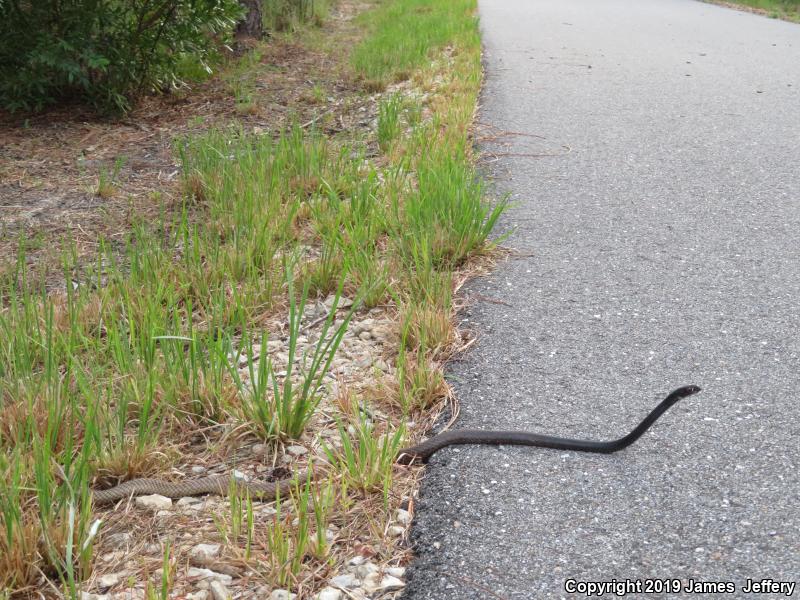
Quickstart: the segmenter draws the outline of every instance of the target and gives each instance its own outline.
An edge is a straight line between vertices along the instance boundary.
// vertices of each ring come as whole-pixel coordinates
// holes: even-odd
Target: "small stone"
[[[196,465],[191,467],[191,472],[196,475],[198,475],[203,474],[207,472],[207,468],[201,465]]]
[[[355,575],[351,574],[343,574],[333,577],[330,581],[331,584],[341,588],[352,588],[359,587],[361,581]]]
[[[268,446],[265,444],[257,443],[259,444],[255,444],[252,448],[252,453],[255,455],[261,455],[266,454],[268,450]]]
[[[386,573],[394,577],[401,578],[405,576],[406,571],[406,567],[392,567],[385,569]]]
[[[192,509],[197,509],[202,502],[202,499],[195,497],[183,497],[176,501],[176,506],[183,508]]]
[[[367,559],[363,556],[361,555],[357,555],[348,560],[349,565],[357,566],[363,564],[366,560]]]
[[[101,561],[106,562],[116,562],[122,559],[125,555],[125,551],[121,550],[117,550],[104,554],[99,557]]]
[[[120,592],[116,593],[111,596],[112,600],[145,600],[145,590],[138,588],[130,589]]]
[[[288,590],[279,589],[271,592],[269,596],[269,600],[296,600],[297,595],[289,592]]]
[[[187,594],[186,599],[189,600],[209,600],[209,592],[205,590],[200,590],[193,593]]]
[[[396,520],[404,525],[410,524],[412,517],[410,512],[406,510],[402,509],[398,509],[396,512]]]
[[[165,518],[170,517],[173,515],[172,511],[168,510],[159,510],[156,514],[157,517],[161,518]]]
[[[405,586],[405,582],[396,577],[386,574],[381,580],[378,589],[382,592],[386,592],[398,590]]]
[[[172,507],[172,500],[164,496],[156,494],[148,495],[136,497],[135,504],[139,507],[155,511],[168,509]]]
[[[219,581],[227,585],[232,584],[232,576],[215,572],[209,569],[194,567],[190,567],[187,571],[188,577],[202,580]]]
[[[368,341],[372,339],[373,336],[371,331],[365,330],[358,334],[358,338],[364,341]]]
[[[286,448],[287,453],[293,456],[301,456],[307,454],[308,450],[305,447],[297,445],[293,445]]]
[[[317,594],[314,598],[316,600],[340,600],[344,597],[341,591],[335,588],[330,587],[326,587]]]
[[[394,537],[400,537],[404,535],[405,531],[405,527],[396,525],[388,527],[388,532],[389,536]]]
[[[405,586],[405,583],[396,577],[389,575],[382,575],[379,573],[373,573],[364,580],[363,587],[366,592],[370,594],[377,592],[381,592],[381,593],[400,589]]]
[[[210,589],[214,600],[231,600],[231,595],[225,586],[219,581],[216,580],[211,582]]]
[[[120,574],[114,573],[110,573],[105,575],[104,575],[99,578],[97,584],[98,589],[102,592],[106,592],[111,588],[115,586],[120,582],[122,578]]]
[[[272,506],[264,506],[260,511],[260,515],[264,517],[269,517],[274,515],[277,514],[277,509]]]
[[[132,539],[132,534],[128,532],[121,532],[108,535],[105,539],[108,546],[117,549],[122,549],[127,548],[130,543]]]
[[[80,600],[109,600],[109,596],[104,594],[103,595],[93,594],[85,592],[81,592],[80,596]]]
[[[190,552],[190,555],[197,558],[206,559],[210,559],[218,557],[220,554],[221,548],[221,544],[209,544],[201,543],[193,547]]]
[[[364,580],[371,575],[379,572],[378,567],[374,564],[370,562],[365,562],[357,567],[354,571],[355,575],[361,579]]]

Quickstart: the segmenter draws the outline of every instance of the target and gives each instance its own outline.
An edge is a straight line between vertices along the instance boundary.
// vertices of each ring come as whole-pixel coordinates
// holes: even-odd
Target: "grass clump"
[[[474,0],[452,0],[448,2],[437,0],[397,0],[389,2],[382,2],[377,9],[366,13],[360,19],[371,32],[355,49],[352,55],[352,63],[356,71],[375,88],[379,89],[391,81],[407,78],[414,70],[425,66],[431,55],[431,51],[453,44],[467,47],[479,43],[474,12],[475,5]]]
[[[338,430],[342,443],[341,449],[336,451],[325,445],[325,451],[330,461],[336,466],[338,471],[344,473],[350,486],[365,492],[382,491],[386,500],[391,485],[392,477],[392,469],[397,455],[402,445],[404,434],[404,427],[400,426],[394,432],[388,431],[381,434],[360,409],[348,428],[343,422],[338,422]]]
[[[293,377],[294,366],[301,328],[300,323],[308,296],[308,282],[304,288],[298,305],[295,295],[292,269],[287,269],[287,278],[289,305],[288,360],[281,384],[269,358],[265,356],[257,357],[251,340],[245,337],[246,361],[249,372],[249,384],[245,386],[238,372],[239,355],[232,361],[231,372],[243,396],[242,406],[245,418],[262,435],[267,439],[286,437],[297,438],[302,434],[321,400],[320,389],[336,352],[347,329],[353,310],[334,328],[334,320],[341,296],[340,288],[320,332],[315,346],[306,356],[300,357],[302,362],[301,385],[296,389]],[[263,334],[260,347],[263,353],[267,347],[267,337]]]
[[[418,189],[407,198],[397,219],[404,232],[398,236],[400,254],[409,260],[418,261],[421,245],[435,269],[453,268],[462,264],[468,256],[487,247],[488,237],[506,206],[503,202],[490,207],[485,200],[483,188],[471,166],[461,151],[444,146],[430,148],[424,153],[426,160],[417,164]]]
[[[400,115],[403,102],[401,97],[395,94],[388,97],[380,102],[379,107],[377,130],[377,137],[379,146],[384,153],[390,148],[393,141],[397,138],[400,133],[401,129]]]

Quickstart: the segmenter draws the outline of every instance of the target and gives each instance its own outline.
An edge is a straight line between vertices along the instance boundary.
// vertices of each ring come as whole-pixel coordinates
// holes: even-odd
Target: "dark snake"
[[[426,462],[435,453],[446,446],[467,444],[532,446],[554,449],[608,454],[624,449],[636,441],[659,417],[680,400],[701,391],[701,387],[690,385],[674,390],[648,414],[646,418],[629,433],[621,438],[609,441],[595,441],[571,439],[527,432],[511,431],[453,430],[436,435],[421,443],[401,450],[396,459],[399,464],[410,464],[416,462]],[[110,503],[136,495],[153,494],[174,498],[204,494],[227,495],[233,481],[229,475],[218,475],[185,482],[174,483],[157,479],[133,479],[109,489],[92,491],[95,504]],[[294,478],[275,482],[265,482],[234,479],[233,485],[241,491],[263,500],[271,500],[278,496],[285,497],[292,491]],[[299,478],[300,482],[306,477],[303,473]]]

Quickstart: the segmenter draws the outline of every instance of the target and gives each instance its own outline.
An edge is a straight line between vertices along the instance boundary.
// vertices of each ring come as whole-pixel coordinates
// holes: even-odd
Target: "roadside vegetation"
[[[721,2],[722,4],[737,5],[751,8],[758,12],[773,18],[777,18],[796,22],[800,22],[800,1],[796,0],[731,0],[727,2]]]
[[[237,0],[186,0],[129,2],[81,0],[66,3],[55,0],[42,0],[35,2],[4,2],[0,4],[0,106],[10,110],[32,110],[70,99],[84,100],[102,111],[126,112],[138,95],[154,90],[168,90],[182,85],[182,71],[193,65],[202,70],[210,70],[208,63],[217,55],[220,43],[228,42],[235,23],[243,14]]]
[[[342,70],[362,88],[340,105],[373,102],[375,121],[367,131],[327,133],[336,122],[332,109],[305,123],[292,119],[280,130],[266,131],[245,124],[261,110],[255,71],[262,68],[269,41],[252,49],[222,73],[241,117],[174,137],[173,151],[179,165],[178,201],[161,205],[162,191],[154,188],[147,197],[159,210],[129,215],[129,228],[109,238],[97,237],[91,254],[67,241],[59,250],[61,284],[55,288],[30,252],[57,239],[32,243],[24,231],[19,234],[16,257],[0,266],[0,591],[0,597],[79,596],[114,566],[126,576],[111,585],[111,592],[131,591],[149,599],[191,592],[183,576],[191,543],[210,540],[223,546],[221,558],[255,597],[281,587],[309,599],[356,555],[386,566],[402,567],[408,554],[385,536],[402,505],[407,510],[416,471],[393,464],[398,449],[416,438],[449,395],[442,364],[463,343],[453,324],[453,290],[495,248],[490,236],[505,204],[490,204],[473,167],[469,134],[480,81],[480,53],[474,0],[382,0],[355,18],[360,38],[342,59]],[[110,508],[92,506],[91,491],[144,475],[180,480],[215,468],[280,479],[314,466],[315,477],[296,481],[295,493],[266,507],[232,488],[228,498],[207,501],[207,519],[176,512],[154,515],[126,503]],[[296,30],[302,20],[322,25],[329,7],[318,2],[286,3],[288,12],[276,0],[265,3],[265,23]],[[119,195],[122,163],[100,170],[94,192],[100,199]],[[290,44],[343,45],[335,32],[299,29]],[[89,101],[127,107],[113,90]],[[115,556],[111,533],[129,535],[125,552]],[[310,93],[310,102],[328,103],[326,91],[317,85]],[[45,91],[34,105],[57,99]]]

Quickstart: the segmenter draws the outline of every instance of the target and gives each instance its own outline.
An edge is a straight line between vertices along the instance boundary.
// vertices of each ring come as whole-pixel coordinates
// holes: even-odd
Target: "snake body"
[[[691,385],[678,388],[672,392],[648,414],[646,418],[628,434],[621,438],[610,441],[599,441],[579,440],[526,432],[512,431],[454,430],[437,435],[417,445],[401,451],[398,460],[405,464],[419,460],[424,462],[437,451],[445,446],[461,444],[514,445],[534,446],[562,450],[569,450],[596,453],[612,453],[625,448],[635,442],[660,416],[681,399],[695,394],[702,389],[697,386]]]
[[[157,494],[171,498],[177,498],[207,494],[228,495],[232,481],[239,491],[248,493],[252,497],[267,500],[275,499],[278,495],[285,497],[289,496],[292,485],[292,479],[287,479],[275,482],[265,482],[237,479],[226,474],[179,482],[171,482],[159,479],[145,478],[132,479],[106,490],[93,490],[93,499],[95,504],[107,504],[133,496],[149,494]]]
[[[663,413],[680,400],[699,392],[701,387],[690,385],[675,389],[644,418],[631,432],[619,439],[608,441],[595,441],[571,439],[527,432],[510,431],[453,430],[434,436],[419,444],[402,450],[398,453],[397,462],[401,464],[409,464],[416,461],[425,462],[437,451],[447,446],[463,444],[518,445],[606,454],[622,450],[636,441]],[[217,475],[185,482],[174,483],[157,479],[133,479],[107,490],[93,491],[93,499],[96,504],[111,503],[134,495],[155,494],[173,498],[206,494],[226,495],[233,481],[229,475]],[[292,488],[292,478],[276,482],[264,482],[234,479],[234,484],[239,490],[264,500],[274,499],[278,495],[286,497]],[[301,481],[306,475],[300,475]]]

